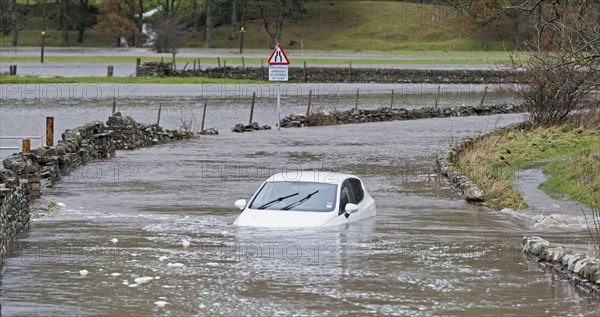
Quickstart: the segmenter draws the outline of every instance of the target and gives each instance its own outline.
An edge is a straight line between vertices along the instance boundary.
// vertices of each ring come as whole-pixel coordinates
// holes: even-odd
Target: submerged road
[[[71,173],[53,188],[46,189],[37,209],[48,215],[34,220],[30,229],[19,236],[4,267],[0,291],[3,316],[155,315],[160,316],[217,315],[374,315],[429,316],[517,315],[522,316],[557,315],[598,316],[597,301],[523,256],[520,249],[522,235],[542,235],[550,241],[584,243],[588,234],[580,229],[551,230],[534,227],[522,220],[465,203],[451,188],[445,186],[432,171],[434,156],[455,140],[522,120],[522,114],[390,122],[265,131],[237,134],[227,131],[233,122],[246,120],[247,102],[223,102],[211,109],[209,125],[222,129],[220,135],[130,151],[120,151],[113,160],[93,162]],[[275,172],[299,173],[303,170],[320,168],[359,174],[377,203],[377,217],[364,222],[335,228],[292,230],[237,228],[230,225],[238,214],[232,201],[250,197],[263,180]],[[34,116],[54,114],[58,129],[73,127],[91,119],[104,119],[109,111],[106,105],[74,100],[50,104],[14,100],[3,104],[0,133],[22,133],[36,126]],[[176,129],[182,116],[199,111],[198,105],[184,98],[163,109],[163,126]],[[154,121],[154,98],[140,98],[137,103],[119,109],[142,122]],[[273,109],[263,105],[257,109],[256,120],[262,123],[273,122]],[[304,101],[298,101],[288,108],[291,112],[304,110]],[[387,102],[374,96],[370,103],[374,106]],[[44,210],[49,202],[56,202],[57,208]],[[340,97],[341,102],[330,107],[348,106]]]

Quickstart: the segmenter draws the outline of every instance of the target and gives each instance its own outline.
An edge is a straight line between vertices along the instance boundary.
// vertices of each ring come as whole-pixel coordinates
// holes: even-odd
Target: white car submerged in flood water
[[[236,200],[234,205],[242,211],[233,224],[239,226],[274,227],[311,227],[334,226],[357,221],[377,215],[374,200],[368,193],[360,179],[353,175],[334,172],[316,171],[300,171],[296,173],[278,173],[267,179],[248,202],[244,199]]]

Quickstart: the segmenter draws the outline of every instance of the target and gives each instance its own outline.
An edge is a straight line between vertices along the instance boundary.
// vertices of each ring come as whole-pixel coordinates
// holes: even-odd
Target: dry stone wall
[[[452,185],[459,191],[467,202],[478,204],[485,202],[486,198],[484,190],[464,174],[456,165],[457,159],[466,149],[470,149],[477,140],[486,136],[488,134],[482,134],[480,135],[466,138],[460,141],[455,144],[451,144],[448,149],[441,152],[436,158],[435,165],[435,169],[437,173],[447,178]],[[522,123],[512,124],[500,129],[495,130],[489,133],[501,131],[508,131],[514,129],[526,128],[528,122]]]
[[[130,117],[116,113],[105,122],[97,121],[89,122],[79,127],[66,130],[54,147],[40,147],[32,150],[28,153],[16,153],[6,158],[2,161],[4,169],[0,169],[0,268],[3,262],[10,242],[16,234],[25,228],[30,220],[30,201],[40,196],[42,187],[53,184],[60,180],[62,176],[92,160],[110,158],[114,156],[117,149],[132,149],[149,146],[192,137],[192,133],[187,133],[164,129],[156,125],[138,123]]]
[[[516,78],[515,74],[509,71],[488,69],[474,70],[409,69],[389,68],[362,68],[340,67],[292,67],[288,71],[289,82],[296,83],[308,82],[313,83],[434,83],[441,84],[445,83],[466,84],[491,84],[514,83]],[[225,67],[170,71],[171,65],[166,63],[154,62],[145,64],[137,68],[138,77],[159,77],[166,76],[199,77],[256,80],[268,80],[268,67]]]
[[[476,106],[461,106],[450,108],[442,108],[428,107],[413,109],[396,108],[362,109],[357,109],[342,111],[311,113],[307,118],[306,115],[290,115],[283,118],[280,123],[281,127],[288,128],[294,127],[317,126],[359,123],[379,122],[401,120],[411,120],[432,118],[455,117],[464,116],[487,115],[522,112],[522,107],[507,104],[505,105],[495,105],[478,107]]]

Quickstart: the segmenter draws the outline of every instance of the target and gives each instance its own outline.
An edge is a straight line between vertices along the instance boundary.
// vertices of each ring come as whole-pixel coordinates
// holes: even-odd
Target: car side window
[[[363,200],[364,196],[364,191],[362,187],[361,181],[353,178],[354,179],[349,179],[349,181],[355,200],[353,203],[357,204],[361,202]]]
[[[340,193],[339,214],[343,214],[345,211],[345,205],[349,203],[354,203],[355,201],[351,184],[350,184],[349,180],[345,180],[342,185],[341,188]]]

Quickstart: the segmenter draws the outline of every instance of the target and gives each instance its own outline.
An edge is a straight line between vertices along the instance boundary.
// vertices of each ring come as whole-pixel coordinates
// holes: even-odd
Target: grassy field
[[[600,130],[576,128],[573,124],[567,124],[562,126],[553,128],[537,128],[529,130],[514,130],[507,132],[499,132],[493,133],[477,141],[472,149],[467,150],[459,157],[458,166],[473,180],[485,190],[490,207],[497,209],[508,207],[516,210],[525,208],[526,205],[519,193],[513,190],[511,185],[515,171],[531,165],[540,165],[544,167],[544,172],[550,176],[549,180],[539,187],[555,197],[568,197],[590,206],[594,205],[600,189]]]
[[[286,20],[283,27],[282,42],[285,48],[298,50],[302,47],[306,50],[346,50],[359,52],[368,50],[387,51],[411,50],[466,51],[484,51],[481,41],[472,39],[458,18],[458,14],[446,6],[408,3],[397,1],[317,1],[307,3],[307,15],[300,20],[295,21],[291,19]],[[270,44],[269,38],[264,28],[262,19],[247,20],[244,36],[244,48],[268,49]],[[75,43],[76,34],[73,30],[70,35],[69,46],[115,47],[116,39],[109,36],[101,35],[88,31],[83,43]],[[240,42],[239,38],[229,39],[230,25],[220,25],[213,30],[211,48],[239,48]],[[40,46],[40,30],[21,30],[19,37],[19,46]],[[199,32],[188,37],[184,42],[183,47],[204,47],[203,34]],[[47,46],[61,46],[61,32],[57,30],[48,30],[45,42]],[[515,46],[509,41],[489,41],[489,50],[494,51],[512,50]],[[0,36],[0,46],[11,46],[11,36]]]
[[[161,78],[129,77],[41,77],[19,76],[2,76],[0,79],[0,84],[44,84],[67,83],[121,83],[144,84],[231,84],[255,84],[266,83],[265,81],[249,80],[224,79],[216,78],[190,77],[165,77]]]
[[[116,38],[103,35],[99,35],[92,32],[86,32],[84,38],[84,43],[76,43],[76,32],[72,31],[70,34],[69,46],[88,47],[116,47]],[[41,30],[20,30],[18,40],[18,45],[24,47],[37,47],[41,46],[41,36],[40,34]],[[47,30],[44,42],[46,47],[57,47],[62,46],[62,39],[61,31],[57,30]],[[0,47],[10,47],[12,44],[12,35],[4,35],[0,32]]]
[[[342,49],[358,51],[371,50],[396,51],[401,50],[434,50],[465,51],[483,51],[482,42],[471,39],[458,19],[458,15],[446,6],[385,1],[333,1],[328,3],[324,2],[310,3],[307,17],[301,21],[285,21],[281,43],[287,48],[298,48],[303,44],[304,49]],[[255,48],[269,46],[269,38],[264,29],[262,20],[254,20],[247,24],[244,39],[244,46]],[[229,26],[225,25],[215,29],[211,47],[239,47],[239,39],[228,40]],[[489,49],[494,51],[514,50],[514,44],[497,41],[489,43]],[[200,47],[204,44],[201,36],[195,39],[191,38],[185,44],[191,47]]]

